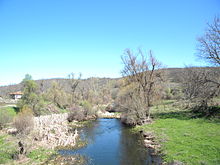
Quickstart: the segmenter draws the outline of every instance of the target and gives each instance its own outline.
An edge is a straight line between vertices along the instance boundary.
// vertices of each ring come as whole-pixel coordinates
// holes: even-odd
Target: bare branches
[[[185,71],[182,76],[182,81],[183,91],[185,95],[185,99],[198,104],[199,105],[203,105],[207,106],[208,102],[219,94],[220,86],[220,72],[219,68],[209,68],[211,69],[205,68],[193,68],[188,67]]]
[[[130,49],[126,49],[124,55],[123,57],[122,55],[122,61],[124,65],[124,69],[121,72],[125,80],[126,84],[126,86],[130,86],[132,88],[126,89],[129,91],[126,93],[127,97],[122,99],[130,106],[126,108],[128,113],[129,111],[133,113],[129,113],[131,114],[135,114],[137,119],[140,120],[147,117],[149,118],[150,116],[149,108],[152,104],[154,100],[154,97],[156,93],[157,87],[160,83],[162,79],[162,72],[158,70],[161,66],[161,65],[155,58],[152,54],[152,50],[151,52],[150,50],[148,55],[145,55],[142,50],[139,49],[138,53],[135,55]],[[144,115],[142,118],[140,114]],[[133,124],[133,119],[132,122]]]
[[[75,100],[75,93],[76,89],[80,82],[82,76],[81,72],[76,80],[74,73],[70,73],[68,77],[69,77],[69,82],[71,89],[71,98],[72,96],[71,101],[72,105],[73,104]]]
[[[149,54],[146,58],[141,50],[140,49],[138,54],[137,55],[133,55],[132,51],[128,49],[126,50],[125,51],[125,56],[121,58],[124,64],[124,69],[122,70],[122,74],[126,79],[129,83],[136,83],[139,91],[143,91],[143,96],[148,104],[149,107],[151,105],[150,101],[151,99],[150,97],[154,84],[155,86],[156,80],[162,80],[162,76],[161,71],[157,70],[161,67],[161,64],[153,57],[152,52],[153,51],[149,51]]]
[[[198,56],[204,59],[212,64],[216,65],[220,65],[220,18],[216,17],[214,20],[213,24],[208,24],[208,27],[206,31],[204,36],[200,37],[198,40],[199,44],[198,49]]]

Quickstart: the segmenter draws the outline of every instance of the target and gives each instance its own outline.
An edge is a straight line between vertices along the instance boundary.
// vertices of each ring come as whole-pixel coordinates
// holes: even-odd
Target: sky
[[[26,73],[31,74],[34,79],[59,78],[66,78],[69,73],[82,73],[83,78],[94,77],[120,77],[123,66],[121,58],[126,48],[131,48],[134,52],[139,48],[146,52],[152,50],[155,57],[167,67],[183,67],[187,65],[199,66],[205,64],[195,57],[196,47],[198,43],[196,39],[203,34],[208,22],[212,22],[215,16],[219,16],[220,12],[220,0],[0,0],[0,86],[18,83],[22,81]]]

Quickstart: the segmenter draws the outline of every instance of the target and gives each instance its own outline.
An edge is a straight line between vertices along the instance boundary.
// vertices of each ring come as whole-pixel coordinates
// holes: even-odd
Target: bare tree
[[[185,98],[185,100],[189,100],[190,102],[195,104],[196,107],[199,107],[199,111],[203,111],[204,113],[208,112],[208,105],[212,99],[218,95],[220,91],[220,85],[219,81],[220,75],[220,68],[203,68],[187,67],[181,76],[182,78],[182,83],[183,91]]]
[[[44,91],[44,86],[45,80],[41,79],[43,80],[40,80],[39,84],[40,92],[43,93]]]
[[[208,27],[205,33],[202,37],[198,38],[199,45],[198,46],[198,56],[215,65],[220,65],[220,18],[216,17],[215,18],[213,24],[208,24]]]
[[[71,104],[74,104],[75,100],[75,93],[76,89],[80,82],[82,76],[81,72],[76,80],[75,75],[76,74],[72,73],[68,75],[69,79],[69,83],[71,90]]]
[[[126,50],[125,51],[125,56],[122,56],[122,60],[124,65],[124,69],[122,70],[122,74],[125,79],[126,83],[130,86],[129,88],[130,92],[127,92],[127,96],[129,97],[131,102],[129,103],[133,102],[134,105],[132,110],[128,107],[127,106],[127,111],[135,111],[137,111],[133,113],[137,116],[136,117],[140,118],[140,114],[145,114],[141,118],[149,119],[150,117],[150,111],[149,107],[152,106],[156,92],[157,88],[156,88],[161,82],[163,80],[162,75],[162,71],[157,69],[161,68],[161,64],[153,57],[152,52],[153,51],[149,51],[149,55],[147,56],[139,49],[137,55],[133,55],[135,54],[130,50],[128,49]],[[139,107],[141,106],[142,108]]]
[[[220,71],[218,67],[217,68],[201,69],[195,69],[193,70],[189,68],[186,71],[185,76],[183,76],[185,79],[184,83],[184,87],[185,93],[190,99],[197,100],[201,106],[207,108],[207,103],[214,97],[219,94],[220,86]],[[216,16],[212,24],[208,24],[208,28],[206,30],[204,35],[198,39],[199,44],[198,47],[198,56],[203,59],[210,63],[211,65],[220,66],[220,19]]]
[[[192,101],[197,99],[200,98],[200,99],[203,98],[202,100],[208,100],[208,98],[212,96],[215,91],[216,90],[212,88],[209,79],[211,79],[211,76],[209,75],[211,71],[206,68],[199,68],[191,67],[187,67],[181,76],[182,78],[184,94],[185,94],[185,99],[188,99]]]

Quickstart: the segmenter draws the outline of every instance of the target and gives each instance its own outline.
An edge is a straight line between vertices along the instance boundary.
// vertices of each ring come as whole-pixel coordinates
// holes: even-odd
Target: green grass
[[[11,107],[2,107],[4,108],[0,108],[0,111],[5,112],[6,110],[8,114],[13,117],[17,114],[16,109],[17,108]]]
[[[121,115],[123,113],[119,112],[112,112],[116,115]]]
[[[156,112],[157,107],[154,107],[153,114],[155,121],[151,124],[140,126],[138,126],[133,130],[138,131],[142,130],[154,132],[155,133],[157,142],[162,145],[161,150],[165,162],[171,162],[175,160],[180,161],[186,164],[193,165],[197,165],[201,164],[208,165],[216,165],[220,164],[220,125],[219,120],[210,120],[203,118],[192,118],[193,114],[189,111],[176,108],[170,105],[161,110],[158,109],[159,112]]]
[[[67,109],[60,109],[60,113],[68,113],[70,111]]]
[[[28,153],[27,157],[30,158],[32,163],[34,162],[35,163],[43,163],[49,159],[52,155],[56,154],[56,151],[48,149],[40,148],[33,150],[29,153]]]
[[[81,121],[76,123],[72,122],[69,123],[69,126],[73,129],[85,127],[88,127],[92,125],[94,120],[87,120],[85,121]]]
[[[13,119],[16,115],[16,109],[13,107],[2,107],[4,108],[0,108],[0,128],[5,127],[10,123],[14,122],[13,121]]]
[[[5,139],[9,138],[6,136],[8,135],[0,135],[0,164],[3,164],[8,163],[12,161],[12,157],[14,153],[15,155],[16,151],[16,145],[13,143]]]

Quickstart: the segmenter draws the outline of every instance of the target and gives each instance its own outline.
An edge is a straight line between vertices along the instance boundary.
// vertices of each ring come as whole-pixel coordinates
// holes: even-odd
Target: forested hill
[[[102,78],[90,78],[86,79],[83,79],[79,80],[79,85],[77,89],[77,90],[81,90],[91,88],[97,88],[101,89],[106,87],[111,82],[113,82],[117,80],[118,79]],[[44,92],[51,87],[54,82],[58,83],[60,87],[62,87],[63,90],[67,91],[71,90],[70,87],[69,83],[70,79],[54,78],[56,79],[48,79],[36,80],[37,83],[41,92]],[[0,96],[3,97],[8,97],[11,92],[21,91],[22,89],[22,83],[20,83],[18,84],[11,85],[5,86],[0,86]]]
[[[187,68],[165,68],[167,69],[163,69],[165,73],[166,77],[169,81],[169,82],[173,82],[178,83],[181,81],[181,77],[184,72],[185,72]],[[189,67],[190,69],[195,71],[196,70],[207,70],[207,71],[209,70],[220,72],[220,67]]]
[[[114,79],[112,78],[89,78],[87,79],[83,79],[79,80],[79,85],[77,88],[78,91],[83,90],[88,90],[90,89],[94,91],[98,91],[108,89],[113,90],[111,89],[115,90],[119,88],[120,82],[119,82],[121,78]],[[62,88],[63,90],[67,91],[71,90],[69,83],[69,79],[61,79],[55,78],[57,79],[50,79],[36,80],[37,83],[41,92],[43,92],[50,88],[52,86],[53,82],[57,82]],[[167,83],[176,84],[178,84],[181,80],[182,75],[186,70],[186,68],[167,68],[161,70],[164,71],[165,78]],[[3,97],[8,97],[11,92],[21,91],[22,89],[22,85],[21,83],[19,84],[4,86],[0,86],[0,96]],[[199,69],[211,70],[220,71],[220,67],[193,67],[192,70],[201,70]]]

